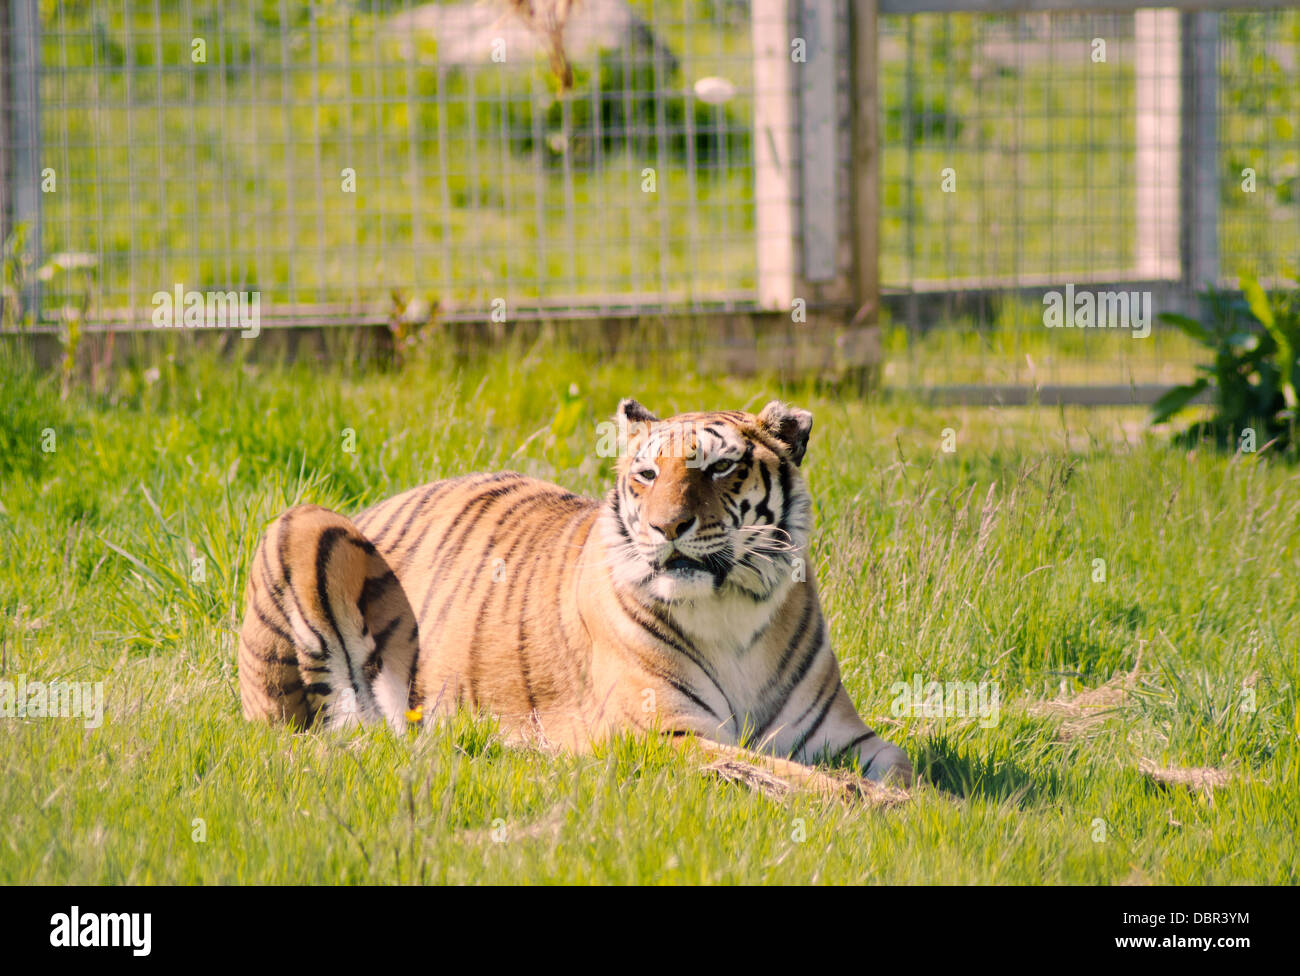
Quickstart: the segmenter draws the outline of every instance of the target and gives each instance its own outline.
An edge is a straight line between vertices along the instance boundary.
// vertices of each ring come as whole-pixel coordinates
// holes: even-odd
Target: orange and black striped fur
[[[426,484],[380,503],[351,519],[317,506],[295,506],[272,523],[252,563],[239,646],[240,685],[246,717],[297,723],[384,721],[401,730],[415,714],[427,722],[466,706],[490,711],[513,738],[577,749],[624,729],[683,734],[803,762],[848,753],[869,779],[912,780],[909,759],[863,724],[843,686],[812,576],[805,570],[811,506],[801,471],[812,415],[774,401],[756,415],[740,412],[693,413],[660,420],[633,400],[623,400],[616,418],[617,483],[602,502],[578,496],[557,486],[513,473],[473,475]]]

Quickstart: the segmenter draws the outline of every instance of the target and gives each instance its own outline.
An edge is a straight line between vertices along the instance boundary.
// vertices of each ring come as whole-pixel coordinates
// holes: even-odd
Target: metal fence
[[[473,317],[506,302],[511,319],[540,310],[614,312],[753,300],[755,285],[751,25],[746,5],[729,0],[639,3],[584,0],[565,35],[576,70],[572,93],[560,98],[540,40],[496,5],[264,0],[243,3],[57,2],[40,4],[36,108],[11,100],[9,133],[19,156],[32,144],[26,126],[39,114],[38,168],[15,174],[21,186],[43,178],[57,185],[38,199],[42,257],[62,255],[80,271],[45,283],[44,313],[51,316],[92,276],[96,319],[147,322],[151,295],[181,282],[188,290],[221,287],[260,291],[263,309],[288,320],[343,323],[383,319],[394,292]],[[29,42],[13,26],[29,0],[10,0],[11,49]]]
[[[845,320],[880,293],[886,318],[913,328],[1041,321],[1043,289],[1067,283],[1143,283],[1182,298],[1246,272],[1276,279],[1300,267],[1300,9],[1247,10],[1232,0],[1181,3],[1192,12],[1138,9],[1117,0],[581,0],[564,31],[574,87],[561,96],[544,42],[495,5],[374,0],[201,2],[197,0],[3,0],[3,200],[7,244],[6,303],[47,325],[81,307],[88,323],[148,326],[153,295],[176,288],[258,291],[265,321],[335,324],[386,321],[398,304],[465,318],[608,315],[813,307]]]
[[[1241,274],[1294,281],[1300,262],[1300,10],[1108,10],[1117,4],[1048,2],[1023,6],[1104,8],[1100,10],[1036,10],[991,16],[941,12],[882,18],[879,39],[883,97],[881,263],[885,294],[903,322],[979,326],[995,323],[1042,338],[1044,291],[1065,287],[1149,290],[1159,311],[1189,311],[1206,285],[1232,288]],[[1109,361],[1113,382],[1177,380],[1189,367],[1190,345],[1171,342],[1120,345],[1074,341],[1074,377],[1055,374],[1055,381],[1096,377],[1090,358]],[[912,382],[975,379],[1009,382],[1033,381],[1035,364],[1024,357],[955,346],[953,355]],[[969,7],[977,4],[922,0],[881,7]]]

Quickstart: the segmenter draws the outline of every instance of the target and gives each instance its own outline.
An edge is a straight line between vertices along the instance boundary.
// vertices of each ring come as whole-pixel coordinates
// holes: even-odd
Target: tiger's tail
[[[250,565],[244,619],[238,644],[238,670],[244,716],[251,720],[286,722],[304,729],[320,719],[336,726],[385,718],[398,731],[405,726],[418,638],[415,616],[397,579],[385,559],[348,518],[322,507],[303,505],[288,510],[270,525]]]

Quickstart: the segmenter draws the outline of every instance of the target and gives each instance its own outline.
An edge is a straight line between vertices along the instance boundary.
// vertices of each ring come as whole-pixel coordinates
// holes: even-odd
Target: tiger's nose
[[[695,516],[683,516],[659,520],[651,520],[650,525],[662,534],[669,541],[675,540],[691,528],[695,521]]]

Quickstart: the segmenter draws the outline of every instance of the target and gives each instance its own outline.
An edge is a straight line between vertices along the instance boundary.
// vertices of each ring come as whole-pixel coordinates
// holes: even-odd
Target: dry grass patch
[[[1063,720],[1057,732],[1058,740],[1067,742],[1097,734],[1108,717],[1126,703],[1143,674],[1141,670],[1142,656],[1140,651],[1131,671],[1117,673],[1104,684],[1071,697],[1061,697],[1029,706],[1028,713],[1035,716],[1057,717]]]
[[[910,794],[906,791],[878,784],[847,772],[810,770],[796,779],[781,777],[760,766],[740,759],[723,758],[700,767],[700,773],[729,783],[747,786],[752,791],[780,801],[793,793],[810,792],[822,798],[840,800],[884,809],[903,803],[910,799]]]
[[[1144,777],[1162,787],[1184,787],[1193,792],[1209,796],[1216,790],[1226,788],[1235,778],[1233,774],[1227,771],[1208,767],[1164,767],[1152,760],[1144,758],[1138,761],[1138,770]]]

